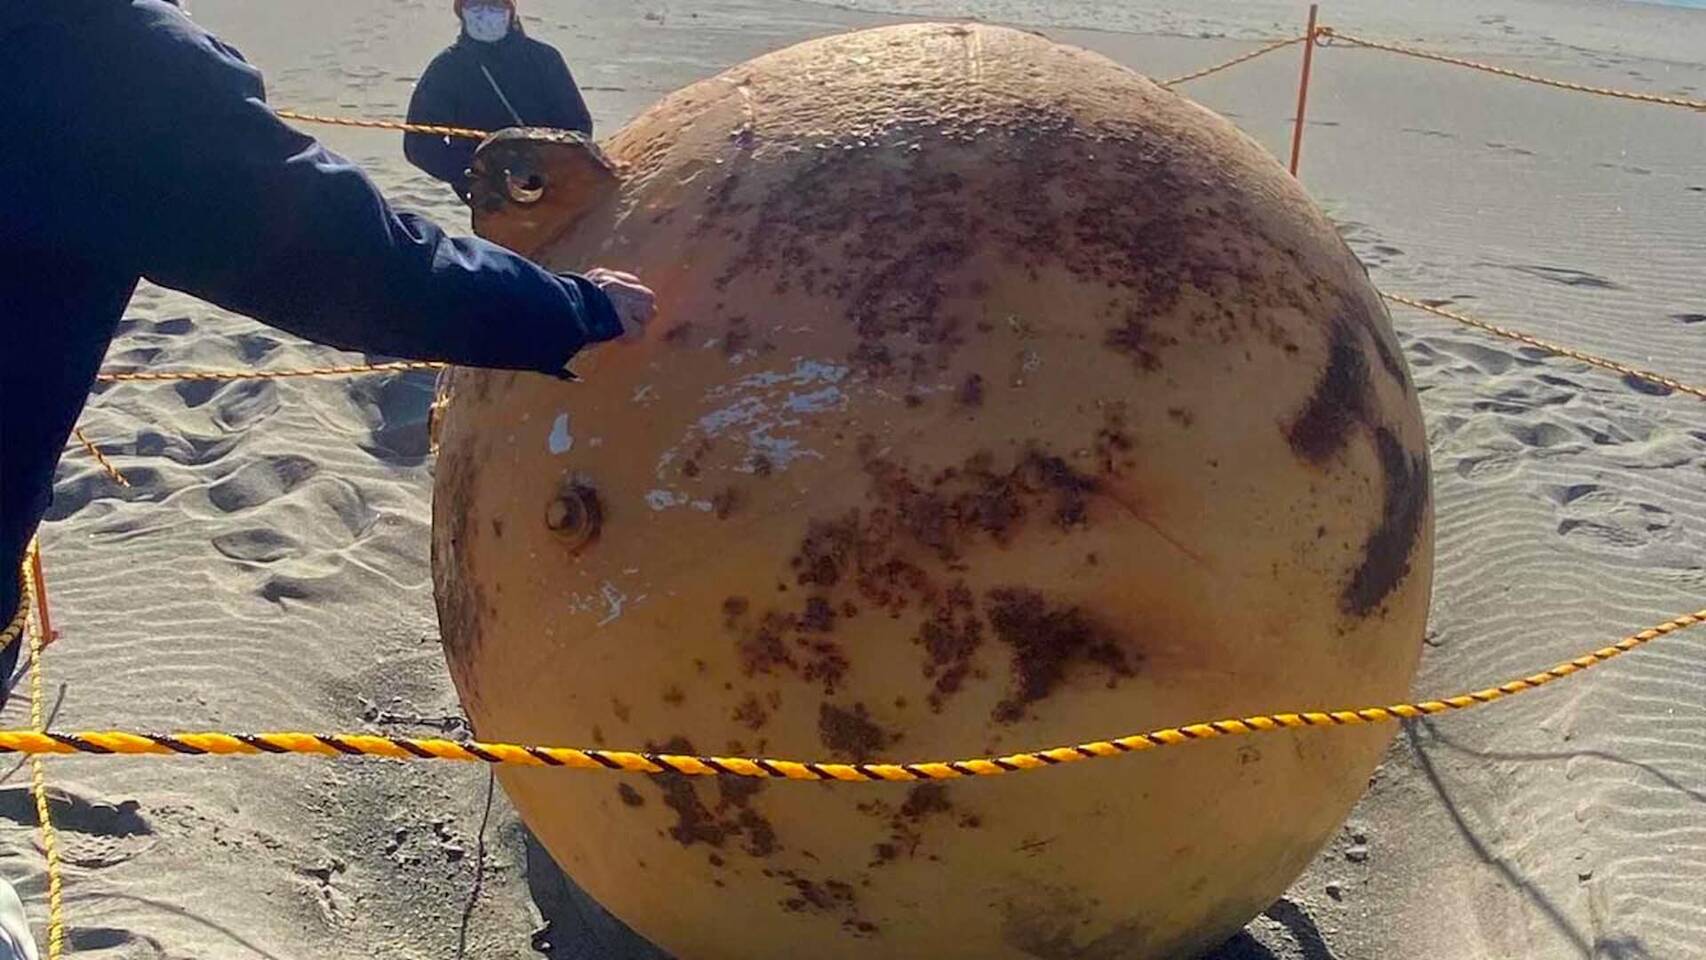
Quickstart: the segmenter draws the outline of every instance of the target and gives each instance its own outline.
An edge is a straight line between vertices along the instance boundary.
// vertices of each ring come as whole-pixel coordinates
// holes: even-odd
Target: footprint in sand
[[[61,477],[54,485],[51,503],[43,518],[48,521],[60,521],[75,516],[100,500],[120,500],[136,502],[158,502],[169,492],[164,478],[158,469],[145,465],[127,465],[123,472],[131,486],[125,487],[117,485],[104,470],[90,463],[68,469],[62,460]],[[79,470],[74,476],[65,477],[66,469]]]
[[[187,380],[174,383],[173,388],[187,408],[196,408],[218,399],[212,413],[214,420],[229,431],[241,430],[269,416],[280,407],[275,382],[265,380],[250,380],[230,382]]]
[[[173,383],[173,388],[187,408],[196,408],[205,404],[225,385],[216,381],[184,380]]]
[[[266,419],[279,409],[281,404],[276,383],[270,380],[247,380],[228,384],[217,394],[214,409],[214,420],[228,430],[239,431]]]
[[[1556,529],[1559,535],[1568,538],[1572,544],[1595,552],[1636,550],[1647,545],[1670,529],[1674,519],[1670,512],[1654,504],[1626,501],[1618,491],[1595,484],[1584,483],[1569,485],[1554,485],[1543,488],[1541,493],[1554,503],[1560,516]]]
[[[282,345],[282,340],[267,333],[257,332],[244,332],[232,338],[244,363],[252,365],[264,360]]]
[[[1534,264],[1487,262],[1487,265],[1532,276],[1547,281],[1567,286],[1605,290],[1620,290],[1624,288],[1612,280],[1589,272],[1568,268]]]
[[[222,458],[236,446],[240,438],[236,436],[224,435],[209,437],[200,437],[192,435],[167,435],[151,429],[145,429],[138,432],[130,453],[139,457],[163,457],[181,465],[198,466],[209,464]]]
[[[1519,466],[1517,458],[1507,453],[1495,452],[1462,457],[1455,462],[1454,467],[1455,471],[1460,478],[1473,483],[1498,483],[1516,472]]]
[[[1632,375],[1624,375],[1621,379],[1624,385],[1633,391],[1647,395],[1660,397],[1667,396],[1674,392],[1673,388],[1649,379]]]
[[[1500,424],[1503,431],[1524,446],[1535,450],[1551,452],[1567,452],[1581,450],[1577,434],[1564,426],[1545,420],[1528,421],[1508,420]]]
[[[243,515],[244,527],[216,534],[211,543],[222,555],[240,562],[268,565],[256,570],[259,577],[253,589],[262,599],[278,604],[287,600],[316,601],[338,591],[345,562],[341,550],[369,536],[385,517],[368,502],[360,487],[340,478],[323,478],[295,485],[302,488]]]
[[[103,366],[112,368],[143,369],[153,365],[165,352],[161,346],[136,345],[110,350],[104,359]]]
[[[282,531],[268,527],[260,527],[219,534],[212,538],[211,543],[219,553],[231,559],[253,563],[270,563],[302,554],[302,546],[296,539]]]
[[[116,951],[112,956],[126,960],[162,960],[168,955],[162,943],[153,937],[128,930],[106,927],[71,927],[66,930],[66,943],[73,954],[94,953],[100,951]]]
[[[1492,141],[1487,141],[1483,144],[1489,148],[1503,152],[1511,153],[1520,156],[1536,156],[1534,151],[1502,142]]]
[[[157,321],[140,321],[144,323],[148,323],[150,328],[147,332],[163,335],[174,336],[179,336],[193,332],[196,328],[195,322],[190,317],[175,317]]]
[[[154,830],[140,812],[140,805],[132,799],[115,804],[91,800],[75,793],[49,787],[48,794],[49,814],[58,833],[60,858],[68,864],[91,869],[107,868],[134,859],[158,842]],[[33,829],[39,826],[34,797],[26,787],[0,789],[0,819],[12,821],[20,827]]]
[[[290,492],[319,472],[319,467],[314,461],[299,455],[266,456],[247,463],[208,489],[207,494],[209,501],[222,513],[233,513],[261,505]]]
[[[1486,345],[1464,341],[1441,339],[1433,343],[1440,352],[1459,358],[1472,366],[1476,373],[1487,376],[1496,376],[1509,372],[1517,363],[1519,358],[1510,353]]]
[[[1606,419],[1598,423],[1589,423],[1585,422],[1576,424],[1577,431],[1597,446],[1616,446],[1624,444],[1645,442],[1652,439],[1654,431],[1653,426],[1650,422],[1639,418],[1623,418],[1621,422],[1611,419]]]
[[[429,452],[427,417],[434,391],[435,375],[430,373],[408,373],[350,384],[349,396],[360,407],[368,425],[368,435],[360,444],[371,455],[388,462],[409,465],[423,462]]]
[[[1583,388],[1580,382],[1566,377],[1545,373],[1536,374],[1535,379],[1546,384],[1567,390],[1574,394],[1580,393]]]

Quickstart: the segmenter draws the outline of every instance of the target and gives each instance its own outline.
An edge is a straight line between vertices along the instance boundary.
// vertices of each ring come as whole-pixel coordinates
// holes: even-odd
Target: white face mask
[[[508,8],[499,6],[469,6],[464,8],[462,18],[466,32],[473,40],[490,43],[503,39],[509,31],[511,13]]]

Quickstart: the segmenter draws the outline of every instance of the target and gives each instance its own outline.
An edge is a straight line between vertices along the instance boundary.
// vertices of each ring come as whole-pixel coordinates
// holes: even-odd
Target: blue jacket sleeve
[[[405,157],[415,166],[434,178],[451,185],[460,196],[467,197],[468,178],[467,173],[475,148],[475,141],[407,132],[404,136]],[[442,58],[433,61],[423,73],[411,97],[407,118],[409,123],[447,125],[457,125],[452,93],[446,81],[449,67]]]
[[[361,170],[280,121],[263,103],[258,75],[230,50],[204,34],[153,36],[139,59],[153,80],[135,107],[155,131],[137,162],[147,189],[137,212],[151,227],[142,272],[157,283],[185,291],[290,332],[339,347],[468,365],[561,373],[566,362],[580,347],[616,336],[621,328],[607,297],[584,278],[554,275],[510,251],[476,238],[452,238],[423,218],[393,211]]]

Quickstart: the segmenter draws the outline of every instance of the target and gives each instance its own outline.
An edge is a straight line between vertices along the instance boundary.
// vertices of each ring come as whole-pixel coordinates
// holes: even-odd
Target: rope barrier
[[[1336,711],[1270,714],[1169,727],[1117,738],[985,758],[907,763],[849,763],[668,754],[584,748],[531,746],[471,740],[421,739],[369,734],[318,734],[299,732],[240,734],[220,732],[157,734],[111,731],[68,733],[0,731],[0,752],[148,756],[307,754],[335,757],[365,756],[402,760],[444,760],[596,771],[703,776],[723,774],[747,778],[853,782],[903,782],[993,776],[1219,738],[1309,727],[1351,726],[1408,719],[1473,708],[1535,689],[1606,662],[1658,638],[1706,622],[1706,609],[1677,617],[1540,672],[1494,686],[1440,699]]]
[[[48,960],[60,960],[64,941],[62,879],[56,831],[53,825],[47,795],[45,766],[40,755],[31,755],[31,790],[41,833],[48,880]],[[36,601],[33,578],[24,575],[20,597],[20,606],[29,634],[29,657],[31,704],[30,713],[32,730],[39,734],[44,733],[42,653],[43,641],[47,628],[41,623],[30,624],[29,613]],[[26,568],[35,561],[39,553],[39,544],[33,539],[26,552]]]
[[[1320,39],[1337,40],[1353,45],[1471,69],[1552,87],[1633,101],[1706,110],[1706,101],[1636,92],[1559,80],[1484,63],[1435,53],[1397,44],[1371,40],[1340,32],[1329,26],[1320,26],[1312,32],[1274,41],[1247,53],[1188,74],[1161,81],[1160,86],[1169,87],[1205,77],[1301,42]],[[394,120],[314,114],[288,109],[278,109],[273,112],[281,118],[301,122],[483,140],[490,136],[490,131],[446,125],[420,124]]]
[[[27,627],[29,612],[29,599],[32,595],[32,583],[28,572],[29,566],[27,560],[20,568],[18,573],[19,587],[19,604],[12,618],[4,628],[0,630],[0,651],[4,651],[20,638]]]
[[[110,477],[114,481],[123,487],[129,488],[131,485],[127,478],[118,469],[85,434],[81,427],[74,429],[74,436]]]
[[[288,109],[274,109],[274,114],[280,118],[318,124],[388,130],[459,138],[484,140],[491,134],[487,131],[453,126],[411,123],[402,121],[310,114]]]
[[[215,370],[155,372],[147,371],[120,371],[99,373],[95,379],[100,382],[226,381],[287,379],[442,369],[448,364],[435,361],[395,361],[382,363],[275,370]]]
[[[1583,362],[1627,376],[1638,378],[1706,401],[1706,388],[1695,386],[1655,373],[1559,345],[1516,331],[1407,297],[1381,291],[1381,296],[1387,300],[1430,313],[1477,329],[1558,355]]]
[[[376,757],[400,760],[429,759],[633,773],[848,782],[903,782],[999,775],[1225,737],[1313,727],[1351,726],[1405,720],[1469,709],[1527,692],[1602,664],[1664,636],[1706,623],[1706,609],[1684,614],[1537,673],[1452,697],[1346,710],[1269,714],[1168,727],[1116,738],[993,757],[909,763],[854,763],[704,756],[341,733],[181,733],[166,735],[107,730],[64,734],[47,731],[43,714],[42,649],[48,611],[41,609],[42,626],[31,628],[36,591],[27,562],[20,572],[20,602],[16,614],[0,633],[0,651],[29,634],[31,702],[30,731],[0,731],[0,752],[28,754],[31,765],[31,785],[47,864],[49,913],[48,960],[60,960],[64,944],[63,889],[58,846],[47,795],[43,756],[65,754],[163,756],[307,754],[336,757]],[[1706,101],[1633,92],[1558,80],[1399,45],[1365,39],[1314,26],[1306,34],[1274,41],[1232,59],[1159,83],[1166,88],[1208,76],[1302,42],[1313,44],[1332,40],[1568,90],[1640,102],[1706,110]],[[123,371],[99,373],[99,382],[225,381],[282,379],[441,369],[447,364],[418,361],[279,370]],[[1705,399],[1706,389],[1556,344],[1404,296],[1380,292],[1385,299],[1555,354]],[[302,122],[484,140],[490,133],[470,128],[314,114],[280,108],[277,117]],[[128,481],[79,427],[74,436],[117,483],[129,487]],[[26,557],[33,560],[39,548],[32,540]]]
[[[1330,27],[1319,27],[1316,31],[1317,36],[1345,42],[1353,45],[1471,69],[1556,88],[1640,102],[1682,107],[1697,110],[1706,110],[1706,101],[1680,97],[1664,96],[1570,82],[1517,71],[1484,63],[1430,52],[1397,44],[1369,40],[1340,32]]]
[[[1208,76],[1309,39],[1309,33],[1274,41],[1262,47],[1231,59],[1191,73],[1159,82],[1159,86],[1166,88]]]
[[[443,369],[448,364],[431,361],[397,361],[385,363],[274,370],[218,370],[157,372],[143,371],[101,372],[96,379],[101,382],[229,381],[324,377]],[[1404,296],[1381,291],[1381,296],[1390,301],[1430,313],[1494,335],[1624,375],[1637,378],[1706,400],[1706,388],[1688,384],[1670,377],[1540,339],[1530,335]],[[128,484],[79,430],[76,436],[84,445],[120,483]]]

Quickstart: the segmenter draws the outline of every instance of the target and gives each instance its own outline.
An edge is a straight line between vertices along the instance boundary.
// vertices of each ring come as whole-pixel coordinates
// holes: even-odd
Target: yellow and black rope
[[[1117,738],[993,757],[912,763],[849,763],[686,755],[584,748],[535,746],[471,740],[421,739],[369,734],[319,734],[296,732],[241,734],[219,732],[160,735],[118,731],[68,733],[0,731],[0,753],[187,756],[304,754],[338,757],[376,757],[400,760],[450,760],[495,764],[652,774],[713,775],[809,781],[903,782],[1000,775],[1232,736],[1302,728],[1351,726],[1416,718],[1473,708],[1538,688],[1610,660],[1658,638],[1706,622],[1706,609],[1677,617],[1540,672],[1494,686],[1446,698],[1359,709],[1270,714],[1169,727]]]
[[[65,942],[65,926],[63,916],[63,882],[57,832],[52,819],[45,768],[40,754],[29,757],[31,769],[30,789],[38,820],[48,881],[48,960],[60,960]],[[32,576],[24,575],[21,582],[19,609],[29,634],[30,705],[31,728],[38,734],[45,731],[42,655],[45,630],[40,623],[31,623],[30,614],[37,600]],[[26,570],[38,555],[39,544],[32,540],[27,552]]]
[[[0,651],[4,651],[20,639],[28,625],[30,601],[33,592],[27,561],[18,570],[18,606],[12,618],[0,632]]]

